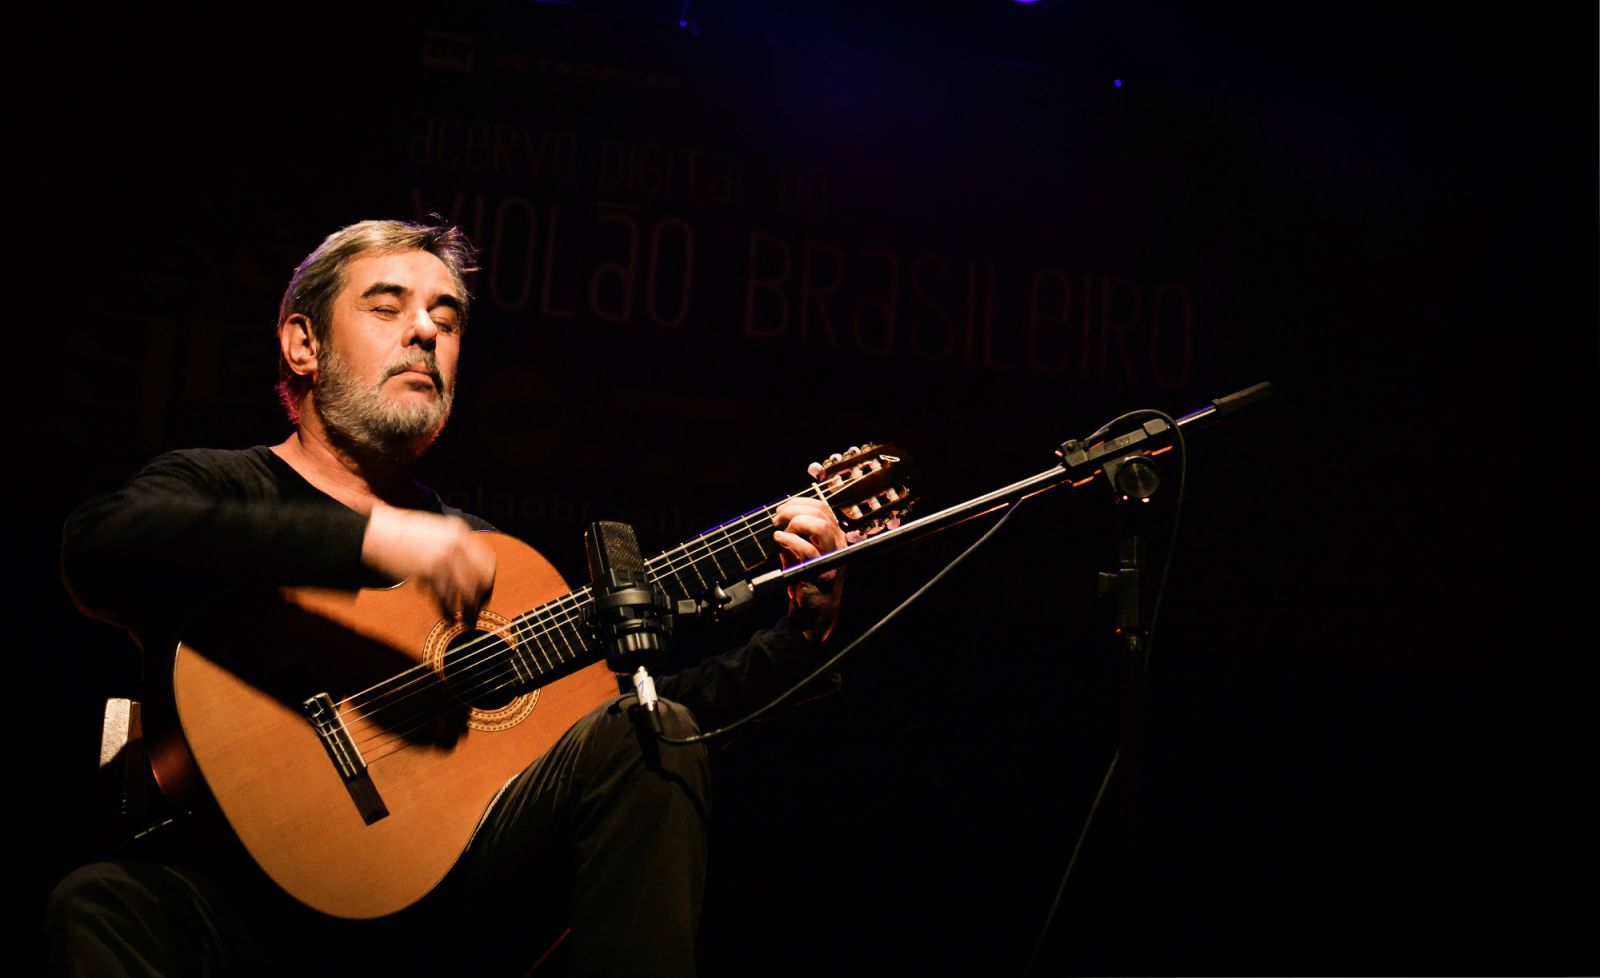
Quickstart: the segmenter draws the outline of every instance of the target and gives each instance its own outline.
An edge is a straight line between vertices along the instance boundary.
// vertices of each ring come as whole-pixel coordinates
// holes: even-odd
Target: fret
[[[542,670],[534,654],[539,651],[537,644],[538,637],[524,616],[513,620],[515,644],[515,653],[514,657],[519,664],[519,677],[525,667],[528,674],[526,681],[529,685],[541,675]]]
[[[729,573],[724,568],[717,556],[718,550],[723,549],[718,545],[714,545],[707,540],[703,545],[715,569],[715,578],[719,583],[729,580]],[[716,528],[722,531],[724,539],[727,539],[726,524]]]
[[[678,574],[677,562],[670,551],[645,564],[650,572],[650,579],[658,586],[673,600],[683,600],[693,597],[688,586]],[[666,567],[658,568],[651,567],[651,563],[662,563],[666,563]],[[686,547],[680,546],[678,552]],[[673,593],[677,588],[677,594]]]
[[[527,688],[536,677],[536,673],[526,669],[525,655],[515,622],[513,622],[512,629],[511,643],[509,647],[510,653],[507,657],[513,676],[513,683],[519,689]]]
[[[688,563],[689,567],[699,579],[701,587],[701,593],[709,589],[709,583],[701,572],[697,560],[686,553],[685,555],[688,559]],[[686,546],[682,549],[687,550],[687,544]]]
[[[743,568],[747,569],[752,568],[765,561],[771,555],[762,542],[771,540],[760,536],[757,519],[748,518],[741,522],[742,533],[734,542],[735,551]],[[770,525],[770,515],[773,508],[770,507],[761,514],[758,522]]]
[[[574,641],[570,625],[573,620],[573,601],[570,594],[550,605],[550,632],[555,638],[555,661],[562,666],[581,655],[584,644],[581,639]]]
[[[586,616],[585,608],[593,602],[592,586],[583,586],[569,593],[562,601],[569,606],[568,610],[572,617],[581,620]]]
[[[541,631],[548,644],[548,651],[552,670],[558,666],[566,660],[566,654],[563,647],[566,643],[559,630],[559,624],[550,606],[542,606],[541,617]]]
[[[588,608],[594,603],[590,588],[584,588],[571,594],[572,627],[578,635],[578,644],[584,657],[592,658],[596,647],[593,635],[588,625]]]
[[[535,661],[535,671],[542,673],[554,668],[550,653],[544,642],[544,628],[535,621],[541,610],[535,609],[520,617],[518,621],[522,623],[521,627],[526,636],[522,644],[529,646],[543,659],[543,666]]]
[[[572,660],[578,659],[588,648],[587,638],[575,622],[569,621],[561,624],[562,634],[572,652]]]
[[[733,565],[735,573],[743,569],[742,558],[738,549],[738,540],[745,535],[745,517],[735,521],[730,521],[719,526],[714,530],[721,535],[715,549],[730,556],[729,562]],[[725,581],[728,576],[725,571],[723,575]]]
[[[690,590],[681,580],[675,569],[666,568],[659,575],[652,573],[652,580],[674,600],[684,600],[691,597]]]

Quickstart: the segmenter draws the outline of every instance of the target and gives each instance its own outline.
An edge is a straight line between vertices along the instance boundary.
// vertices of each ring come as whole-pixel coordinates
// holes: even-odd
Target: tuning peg
[[[814,480],[820,479],[825,470],[824,464],[817,462],[813,462],[808,465],[807,472]]]
[[[829,464],[837,463],[843,460],[843,455],[839,453],[834,453],[827,458]]]
[[[850,446],[847,450],[845,454],[852,456],[858,454],[861,450],[859,446]]]

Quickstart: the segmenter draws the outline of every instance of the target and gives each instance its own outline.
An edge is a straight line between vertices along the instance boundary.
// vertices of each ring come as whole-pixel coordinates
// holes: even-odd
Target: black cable
[[[752,713],[726,726],[688,738],[659,738],[660,742],[677,745],[689,745],[707,742],[734,732],[779,706],[833,667],[858,646],[886,625],[938,583],[963,561],[991,538],[1009,521],[1020,506],[1020,499],[1009,507],[1006,513],[977,540],[970,545],[923,585],[868,629],[795,685]]]

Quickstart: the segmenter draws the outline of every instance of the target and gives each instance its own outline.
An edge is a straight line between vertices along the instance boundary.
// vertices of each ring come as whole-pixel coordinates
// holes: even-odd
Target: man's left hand
[[[783,549],[780,555],[784,568],[844,547],[845,535],[831,508],[820,500],[796,496],[779,505],[772,518],[776,528],[774,539]],[[802,612],[802,631],[808,639],[820,641],[830,633],[837,621],[842,587],[842,570],[836,567],[810,580],[797,581],[789,586],[790,612]]]

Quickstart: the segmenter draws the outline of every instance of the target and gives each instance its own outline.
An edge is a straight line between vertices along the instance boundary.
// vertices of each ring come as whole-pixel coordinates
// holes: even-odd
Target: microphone
[[[658,735],[662,730],[653,681],[645,662],[664,648],[664,637],[671,629],[670,607],[665,596],[652,584],[640,553],[634,530],[627,524],[599,521],[592,523],[584,537],[594,600],[586,616],[595,640],[604,648],[608,665],[618,676],[631,674],[634,691]]]

